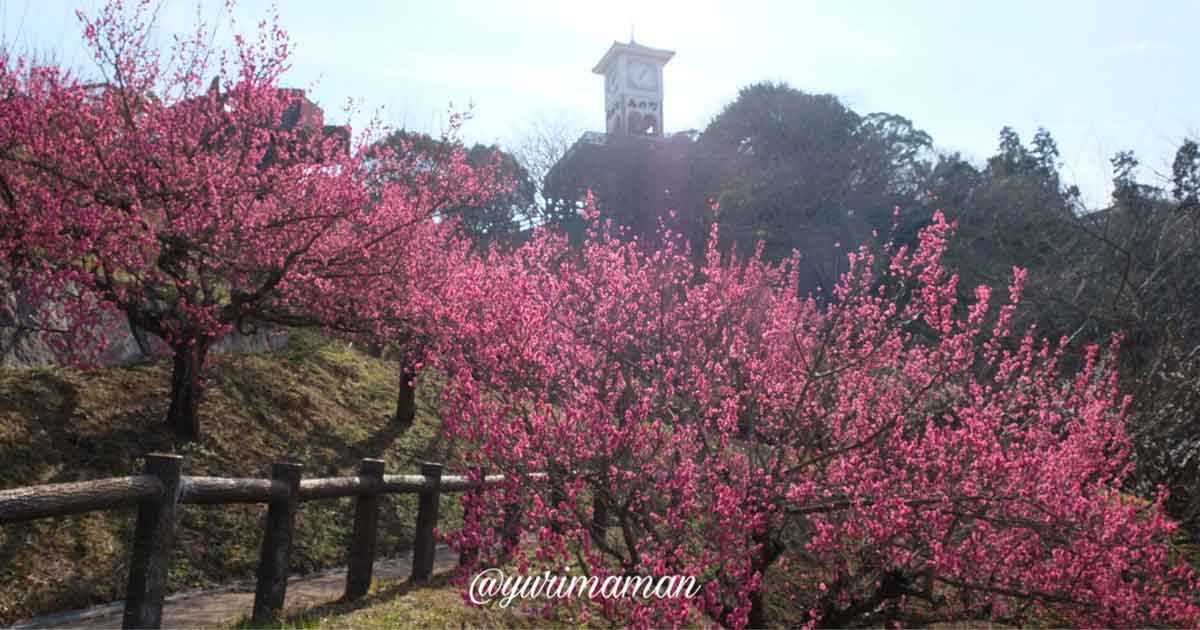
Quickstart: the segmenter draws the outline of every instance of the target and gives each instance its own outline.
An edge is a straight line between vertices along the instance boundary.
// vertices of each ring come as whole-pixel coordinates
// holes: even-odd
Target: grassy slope
[[[275,625],[275,629],[331,629],[354,628],[369,630],[384,630],[394,628],[552,628],[589,627],[556,618],[546,619],[532,610],[523,610],[518,599],[508,609],[495,606],[486,609],[469,606],[462,597],[462,588],[451,583],[449,575],[438,575],[427,585],[415,586],[407,581],[388,581],[377,583],[368,597],[352,602],[336,602],[292,613]],[[235,628],[253,627],[244,619]]]
[[[83,373],[64,369],[0,370],[0,489],[138,473],[142,453],[167,450],[184,455],[184,474],[235,477],[268,477],[271,462],[288,457],[304,462],[306,477],[351,474],[362,457],[383,457],[390,472],[415,472],[420,461],[455,461],[449,445],[441,443],[429,391],[420,391],[417,423],[405,433],[390,425],[398,367],[312,333],[298,332],[287,349],[272,353],[213,357],[201,411],[203,438],[198,444],[176,444],[163,426],[170,366],[164,362]],[[128,509],[0,527],[0,625],[40,613],[70,609],[123,598],[134,512]],[[186,506],[181,515],[170,583],[172,590],[185,590],[252,576],[257,563],[264,506]],[[343,564],[352,518],[348,499],[301,504],[292,566],[299,572]],[[399,495],[386,497],[381,520],[380,553],[394,553],[411,542],[415,515],[415,496]],[[452,529],[459,513],[457,498],[445,497],[441,526]]]

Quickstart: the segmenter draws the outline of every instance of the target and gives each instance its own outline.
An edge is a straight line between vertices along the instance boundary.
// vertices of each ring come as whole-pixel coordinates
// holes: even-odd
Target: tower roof
[[[653,48],[632,42],[624,43],[614,41],[612,45],[593,69],[593,73],[600,74],[605,74],[609,65],[621,54],[626,53],[653,58],[664,64],[674,56],[674,51]]]

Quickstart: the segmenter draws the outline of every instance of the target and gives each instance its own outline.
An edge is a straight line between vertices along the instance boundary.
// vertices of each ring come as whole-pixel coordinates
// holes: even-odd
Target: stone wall
[[[34,322],[32,309],[13,292],[5,297],[7,310],[0,308],[0,368],[26,368],[62,365],[67,363],[59,358],[50,344],[32,327]],[[144,361],[170,357],[170,351],[166,344],[156,336],[142,331],[136,336],[125,318],[110,314],[100,326],[105,330],[105,348],[96,361],[103,366],[128,365]],[[288,332],[283,329],[263,327],[251,335],[244,335],[235,331],[217,341],[210,351],[220,353],[258,352],[280,349],[288,344]]]

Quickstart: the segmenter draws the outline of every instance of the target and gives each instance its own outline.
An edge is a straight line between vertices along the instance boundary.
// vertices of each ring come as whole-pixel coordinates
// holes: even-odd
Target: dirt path
[[[163,628],[210,628],[227,626],[250,614],[254,599],[254,582],[248,582],[218,589],[177,593],[166,598],[163,613]],[[345,567],[301,576],[297,575],[289,578],[285,606],[286,610],[305,609],[337,600],[342,596],[345,584]],[[123,614],[123,601],[87,609],[38,617],[17,624],[12,628],[120,628]],[[404,579],[411,573],[411,552],[400,557],[377,560],[374,566],[374,579]],[[439,545],[435,555],[435,572],[450,570],[457,565],[457,554],[447,547]]]

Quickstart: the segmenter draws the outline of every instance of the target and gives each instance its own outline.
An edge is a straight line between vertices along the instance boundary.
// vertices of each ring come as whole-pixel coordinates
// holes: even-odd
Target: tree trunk
[[[127,317],[127,321],[133,338],[138,346],[142,359],[148,359],[153,357],[153,350],[145,330],[136,324],[133,317]]]
[[[167,424],[175,431],[178,436],[188,441],[198,441],[200,437],[198,411],[202,388],[200,383],[202,367],[209,347],[208,340],[194,339],[194,343],[184,343],[174,347],[171,398],[170,406],[167,415]]]
[[[609,514],[608,505],[598,493],[593,499],[593,517],[591,527],[591,534],[595,540],[604,541],[609,524]]]
[[[757,629],[766,627],[766,614],[763,593],[761,589],[755,591],[750,595],[751,607],[748,617],[747,624],[747,628]]]
[[[411,426],[415,418],[415,396],[416,392],[415,381],[417,375],[408,362],[403,362],[400,371],[397,405],[394,422],[405,427]]]
[[[765,582],[767,569],[781,556],[785,548],[781,543],[770,537],[766,531],[753,537],[754,542],[762,546],[755,568],[762,575]],[[762,586],[750,594],[751,607],[746,625],[750,628],[763,628],[767,626],[766,611]]]

